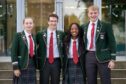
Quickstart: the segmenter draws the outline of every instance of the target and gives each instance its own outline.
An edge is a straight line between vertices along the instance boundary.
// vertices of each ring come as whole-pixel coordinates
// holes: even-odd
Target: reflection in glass
[[[114,33],[116,39],[117,47],[117,55],[120,56],[125,56],[126,54],[126,40],[125,31],[126,33],[125,26],[125,16],[126,18],[124,10],[125,11],[126,9],[126,4],[123,3],[126,3],[126,1],[122,0],[123,1],[119,1],[117,0],[112,2],[108,2],[105,0],[103,0],[102,9],[103,13],[102,14],[102,20],[107,21],[105,22],[109,22],[111,21]]]
[[[16,16],[16,0],[0,0],[0,56],[8,56],[9,55],[10,57],[10,51],[12,39],[14,34],[16,30],[16,20],[15,22]]]
[[[48,15],[54,12],[54,1],[56,0],[27,0],[26,3],[26,16],[30,16],[34,18],[35,22],[34,20],[35,24],[35,27],[33,31],[35,32],[33,33],[35,33],[40,30],[42,30],[42,29],[47,27],[48,23],[47,24],[48,19]]]
[[[93,1],[91,0],[86,1],[84,0],[64,0],[64,24],[65,30],[64,28],[65,31],[68,30],[68,26],[73,22],[78,22],[76,23],[82,24],[88,21],[87,15],[86,14],[86,10],[88,6],[92,4]]]

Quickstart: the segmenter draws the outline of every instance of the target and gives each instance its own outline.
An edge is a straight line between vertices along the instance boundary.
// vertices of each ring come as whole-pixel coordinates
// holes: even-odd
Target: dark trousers
[[[61,63],[60,58],[57,58],[55,59],[53,64],[51,64],[47,61],[49,60],[47,59],[44,67],[41,71],[40,69],[40,84],[59,84],[60,80],[60,75],[61,67]],[[51,81],[50,82],[50,80],[51,80]]]
[[[96,52],[87,52],[86,57],[86,67],[87,81],[88,84],[97,84],[97,72],[99,72],[99,75],[101,80],[101,84],[111,84],[111,78],[110,80],[111,76],[111,72],[109,68],[108,67],[108,62],[103,63],[99,63],[96,58],[95,53]]]

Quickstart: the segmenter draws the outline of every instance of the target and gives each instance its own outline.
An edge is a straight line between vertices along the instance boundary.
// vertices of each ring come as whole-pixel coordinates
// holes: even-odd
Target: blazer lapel
[[[42,37],[46,45],[47,43],[47,30],[46,30],[44,31],[43,32]]]
[[[66,47],[66,53],[68,57],[69,53],[69,52],[71,40],[70,41],[69,43],[65,45]]]
[[[33,39],[33,40],[35,44],[35,38],[33,34],[32,35]]]
[[[79,58],[81,54],[82,53],[80,49],[80,45],[81,47],[79,40],[78,41],[78,54]]]
[[[32,33],[32,36],[34,43],[36,49],[36,40],[34,35]]]
[[[86,48],[87,46],[87,36],[88,28],[89,22],[84,28],[84,39],[83,37],[85,44]]]
[[[98,20],[96,31],[96,42],[97,40],[99,35],[102,28],[102,25],[100,21]]]
[[[25,33],[23,32],[25,31],[21,32],[21,36],[23,40],[23,41],[26,45],[28,48],[28,44]]]
[[[61,41],[60,42],[61,38],[60,40],[60,34],[57,30],[56,33],[56,35],[58,48],[59,48],[59,45]]]

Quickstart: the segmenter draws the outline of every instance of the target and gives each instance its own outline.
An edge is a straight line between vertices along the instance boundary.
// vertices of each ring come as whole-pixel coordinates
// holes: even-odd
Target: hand
[[[17,77],[19,77],[21,73],[20,74],[20,70],[14,70],[14,75]]]
[[[115,67],[115,63],[112,59],[110,62],[109,60],[108,67],[108,68],[113,69]]]

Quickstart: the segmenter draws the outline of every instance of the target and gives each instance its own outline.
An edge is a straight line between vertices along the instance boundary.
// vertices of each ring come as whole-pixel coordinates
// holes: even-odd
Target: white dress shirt
[[[53,31],[49,30],[49,27],[47,30],[47,58],[49,58],[49,46],[51,34],[52,31],[53,33],[53,50],[54,58],[59,58],[59,54],[57,42],[56,31]]]

